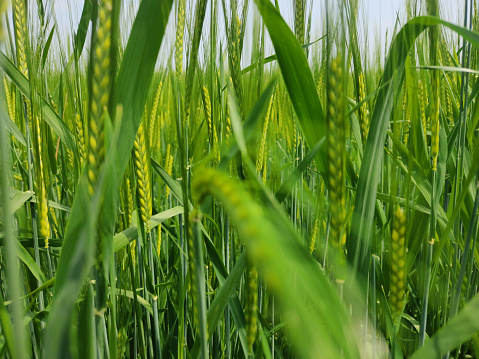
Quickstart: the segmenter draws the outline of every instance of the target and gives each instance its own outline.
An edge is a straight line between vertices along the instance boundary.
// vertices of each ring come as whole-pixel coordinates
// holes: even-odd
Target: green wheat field
[[[142,0],[135,4],[118,0],[79,0],[79,23],[72,23],[63,43],[51,0],[0,0],[0,358],[22,359],[157,358],[479,358],[479,254],[478,245],[479,165],[479,6],[476,0],[462,0],[457,25],[443,20],[442,13],[449,10],[436,0],[405,0],[385,47],[370,51],[360,14],[364,0],[290,0],[287,14],[276,0]],[[322,20],[321,36],[312,35],[311,24]],[[313,13],[312,3],[318,1],[323,12]]]

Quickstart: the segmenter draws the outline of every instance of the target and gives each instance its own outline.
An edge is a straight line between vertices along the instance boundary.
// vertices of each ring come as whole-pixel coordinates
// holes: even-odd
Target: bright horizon
[[[364,48],[368,48],[369,57],[373,57],[378,50],[384,56],[392,35],[397,17],[400,25],[404,24],[406,17],[405,0],[360,0],[359,10],[358,29],[368,29],[359,31],[359,44]],[[71,35],[71,23],[76,30],[81,15],[83,0],[55,0],[53,4],[62,42],[66,45],[66,34]],[[462,26],[464,7],[464,3],[456,0],[439,0],[440,6],[440,16],[445,20]],[[324,16],[325,1],[319,0],[305,0],[306,6],[313,10],[311,32],[311,40],[313,41],[323,36],[322,23]],[[174,45],[174,16],[170,16],[167,32],[158,63],[166,63],[170,57],[170,52]],[[278,0],[281,14],[291,28],[294,22],[293,0]],[[132,0],[127,7],[124,2],[124,22],[131,21],[138,7],[138,0]],[[251,54],[247,46],[243,55],[242,67],[249,65]],[[219,31],[223,38],[222,43],[226,44],[222,21],[221,9],[218,13],[220,18]],[[265,50],[267,56],[275,52],[268,38]],[[203,31],[207,33],[209,25],[209,4],[208,7]],[[248,19],[254,19],[254,1],[251,0]],[[246,36],[251,38],[252,26],[248,26]],[[132,24],[125,24],[126,29]],[[312,46],[322,46],[318,43]],[[187,0],[188,4],[193,0]],[[187,13],[192,10],[187,9]]]

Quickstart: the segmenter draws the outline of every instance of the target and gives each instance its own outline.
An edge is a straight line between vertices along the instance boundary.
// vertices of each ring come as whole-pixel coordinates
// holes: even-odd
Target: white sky
[[[378,45],[382,48],[380,53],[384,55],[386,39],[389,44],[394,27],[398,15],[402,25],[406,19],[405,6],[405,0],[360,0],[358,27],[364,33],[359,33],[359,41],[363,48],[367,46],[370,54],[374,56]],[[76,29],[80,16],[84,0],[53,0],[53,2],[61,37],[65,42],[66,34],[70,33],[71,25]],[[464,5],[463,1],[455,0],[439,0],[440,5],[441,17],[448,21],[462,25],[463,19]],[[325,0],[304,0],[308,4],[312,4],[313,9],[311,35],[311,41],[322,36],[322,20],[324,16],[324,6]],[[294,23],[293,6],[294,0],[278,0],[282,16],[290,26]],[[138,0],[124,0],[126,11],[124,22],[131,21],[138,6]],[[174,28],[171,20],[165,43],[163,47],[163,53],[167,53],[174,43]],[[250,0],[250,13],[247,19],[253,19],[255,9],[254,0]],[[247,65],[250,57],[248,53],[249,46],[245,46],[243,66]],[[207,9],[207,18],[204,26],[206,35],[209,24],[208,16],[210,10]],[[266,51],[268,55],[274,52],[271,46],[267,46]],[[125,24],[121,26],[127,28],[132,25]],[[220,5],[218,13],[222,13]],[[363,41],[367,37],[367,45]]]

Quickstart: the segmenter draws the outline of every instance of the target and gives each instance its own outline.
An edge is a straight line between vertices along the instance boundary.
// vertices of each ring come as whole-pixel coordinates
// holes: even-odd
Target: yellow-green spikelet
[[[293,138],[292,139],[293,143],[292,144],[292,149],[295,157],[297,156],[298,142],[297,125],[295,119],[295,113],[293,112],[290,117],[292,129]]]
[[[45,248],[49,248],[50,226],[48,215],[48,208],[47,203],[48,201],[46,195],[46,189],[43,181],[40,188],[40,193],[37,193],[39,199],[39,220],[40,224],[39,231],[40,237],[44,239]]]
[[[316,243],[316,239],[318,235],[319,231],[319,226],[321,219],[321,217],[318,212],[315,220],[313,230],[310,241],[309,246],[309,250],[310,254],[312,254],[315,248]]]
[[[67,163],[67,167],[69,171],[73,171],[75,164],[75,157],[73,151],[67,148],[66,150],[68,162]]]
[[[304,5],[303,0],[295,0],[295,34],[297,39],[301,45],[304,43]]]
[[[263,228],[256,223],[256,218],[260,217],[261,211],[259,207],[251,198],[233,179],[222,173],[212,169],[206,168],[201,170],[201,175],[196,176],[192,184],[192,192],[194,197],[195,203],[201,204],[210,193],[221,202],[230,216],[232,222],[236,225],[238,232],[241,236],[249,238],[251,243]]]
[[[110,81],[110,59],[111,37],[111,20],[112,2],[108,0],[102,0],[99,6],[99,23],[96,32],[96,37],[95,44],[92,56],[93,61],[92,66],[92,92],[88,133],[89,137],[88,146],[89,144],[88,166],[89,194],[93,195],[98,175],[103,164],[105,155],[105,140],[104,125],[107,115],[109,101]]]
[[[241,83],[240,72],[240,57],[239,40],[238,29],[236,29],[237,24],[233,20],[231,23],[231,29],[228,38],[228,56],[230,68],[231,78],[233,85],[234,90],[238,100],[238,104],[240,112],[240,115],[242,115],[243,98],[243,92]]]
[[[363,142],[364,144],[366,141],[369,130],[369,113],[367,101],[364,101],[366,97],[366,83],[364,74],[360,72],[359,79],[359,98],[361,102],[363,102],[360,108],[360,113],[361,127]]]
[[[326,73],[327,67],[326,62],[323,61],[321,64],[320,72],[319,74],[317,88],[319,98],[323,107],[326,107],[326,100],[325,91],[326,85],[325,87],[326,77]]]
[[[35,160],[36,189],[36,193],[38,201],[39,234],[41,238],[44,238],[45,242],[45,248],[49,248],[50,226],[48,215],[48,201],[46,188],[44,178],[44,171],[42,157],[41,137],[40,130],[40,119],[37,118],[33,121],[35,126],[34,132],[36,139]]]
[[[236,16],[237,28],[237,39],[238,45],[239,47],[241,43],[242,29],[242,24],[240,19],[238,15]]]
[[[83,124],[80,114],[75,115],[75,125],[77,132],[77,147],[81,165],[84,165],[86,158],[85,144],[85,140]]]
[[[265,161],[266,144],[268,127],[270,119],[274,95],[272,94],[270,98],[264,122],[261,140],[256,163],[256,170],[259,175],[261,171],[263,169],[263,165]]]
[[[125,202],[126,202],[127,206],[126,207],[126,219],[127,223],[126,225],[127,227],[131,226],[133,211],[134,209],[133,192],[130,180],[129,175],[125,175],[126,194],[127,198]],[[136,260],[136,245],[137,241],[135,239],[133,242],[132,240],[130,247],[130,252],[134,263]],[[132,173],[129,170],[128,173]]]
[[[48,172],[44,172],[44,154],[42,150],[43,146],[42,147],[41,119],[38,115],[32,116],[32,106],[30,106],[30,102],[24,97],[24,101],[27,107],[27,116],[31,124],[33,137],[32,143],[34,150],[34,161],[35,181],[34,186],[38,202],[38,224],[39,236],[44,239],[45,248],[49,248],[50,226],[48,215],[48,205],[47,188],[46,183],[48,183]]]
[[[213,128],[211,116],[211,105],[208,91],[205,85],[203,85],[201,89],[202,91],[202,97],[205,110],[205,112],[208,128],[208,138],[211,145],[212,147],[213,145]]]
[[[177,28],[176,30],[175,53],[175,67],[178,79],[181,76],[183,63],[183,40],[184,36],[185,14],[185,4],[186,0],[178,0]]]
[[[8,113],[12,121],[16,123],[15,114],[15,91],[10,91],[6,77],[4,77],[4,88],[7,104]]]
[[[58,234],[57,228],[60,228],[59,225],[57,217],[55,211],[53,207],[49,207],[49,212],[54,225],[52,226],[54,234],[57,236],[59,236],[59,232]]]
[[[48,98],[50,102],[50,104],[55,113],[58,114],[58,106],[55,102],[52,95],[49,92],[48,94]]]
[[[344,110],[345,102],[344,95],[342,62],[339,56],[331,62],[331,70],[329,75],[328,102],[328,133],[327,138],[328,148],[327,152],[329,165],[328,166],[329,195],[331,219],[330,236],[332,244],[336,247],[343,247],[346,241],[346,232],[344,228],[346,212],[345,209],[345,181],[344,172],[346,148],[345,145],[345,115]]]
[[[424,93],[424,89],[423,85],[421,81],[419,81],[418,84],[418,90],[419,106],[421,121],[423,129],[424,136],[425,140],[427,136],[426,133],[426,123],[427,125],[425,111],[426,104],[426,97]]]
[[[25,5],[24,0],[13,0],[13,4],[14,19],[15,29],[16,45],[18,66],[20,71],[24,76],[28,78],[28,71],[26,59],[25,45],[26,29],[26,20]]]
[[[219,149],[219,143],[215,125],[212,118],[211,111],[211,102],[209,94],[207,87],[203,84],[202,89],[202,97],[206,116],[208,127],[208,136],[211,147],[215,156],[215,160],[218,164],[220,160]]]
[[[167,147],[165,161],[165,169],[168,174],[168,175],[172,176],[173,164],[173,157],[171,153],[171,144],[168,144]],[[169,186],[166,186],[166,197],[168,197],[170,193],[170,189]]]
[[[395,211],[391,241],[391,265],[390,288],[390,292],[389,303],[391,312],[394,318],[400,314],[402,309],[405,293],[405,243],[406,221],[406,217],[403,209],[398,205]]]
[[[211,260],[209,260],[207,266],[206,264],[206,268],[208,272],[207,279],[208,277],[207,283],[206,283],[208,287],[213,288],[214,273],[213,266]]]
[[[226,142],[229,147],[229,145],[232,132],[232,128],[230,116],[229,106],[230,105],[226,104],[226,126],[225,132]]]
[[[153,133],[151,137],[150,135],[150,140],[149,145],[152,150],[153,146],[158,146],[158,150],[160,147],[159,136],[159,132],[158,130],[160,126],[159,125],[157,117],[158,107],[160,99],[160,96],[162,88],[162,82],[160,81],[158,86],[153,104],[152,110],[150,116],[150,128],[153,128]]]
[[[14,17],[15,38],[17,66],[21,73],[28,79],[29,78],[25,48],[27,35],[27,28],[25,6],[25,0],[14,0],[12,4],[13,15]],[[36,126],[33,120],[31,112],[31,107],[28,99],[24,95],[22,103],[25,103],[27,108],[27,116],[31,130],[34,132]],[[13,106],[15,106],[15,102],[13,102]],[[19,122],[23,122],[20,118]],[[21,112],[21,106],[20,108],[20,114]],[[35,141],[35,136],[33,140]]]
[[[255,267],[251,265],[253,258],[257,257],[263,248],[258,248],[254,246],[256,242],[255,239],[259,236],[264,236],[269,233],[263,224],[256,222],[260,216],[261,210],[258,206],[247,193],[243,191],[235,181],[224,174],[208,168],[201,171],[201,175],[195,177],[192,186],[192,190],[195,202],[200,205],[209,193],[222,202],[232,221],[236,225],[239,235],[243,238],[248,238],[248,264],[246,278],[246,308],[245,312],[247,337],[248,346],[250,353],[256,336],[257,326],[256,310],[257,306],[257,281],[258,273]]]
[[[2,1],[0,4],[0,42],[3,41],[4,34],[3,33],[3,18],[2,16],[7,7],[7,1]]]
[[[141,121],[134,144],[134,157],[135,171],[137,180],[139,199],[139,209],[142,220],[148,228],[148,222],[151,217],[152,209],[151,181],[150,166],[150,160],[148,152],[147,143],[145,138],[144,123]]]
[[[42,148],[41,144],[40,119],[38,116],[32,117],[32,108],[29,101],[24,97],[27,109],[27,116],[30,123],[33,134],[34,159],[35,175],[35,189],[38,202],[38,207],[39,225],[38,223],[39,236],[45,240],[45,248],[48,248],[49,244],[48,240],[50,236],[50,226],[48,218],[48,201],[46,187],[44,177],[44,172],[42,158]],[[26,30],[27,32],[26,19],[25,2],[22,0],[13,0],[13,6],[16,44],[17,61],[20,72],[28,79],[29,76],[28,71],[25,48],[26,44]]]

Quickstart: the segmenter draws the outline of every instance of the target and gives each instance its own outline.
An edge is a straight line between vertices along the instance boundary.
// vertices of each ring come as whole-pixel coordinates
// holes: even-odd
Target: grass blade
[[[431,359],[440,357],[449,351],[457,347],[469,339],[475,334],[479,332],[479,321],[477,321],[479,314],[479,297],[477,296],[472,300],[471,300],[457,316],[449,321],[448,324],[441,329],[428,341],[426,341],[425,345],[415,352],[411,359]]]

